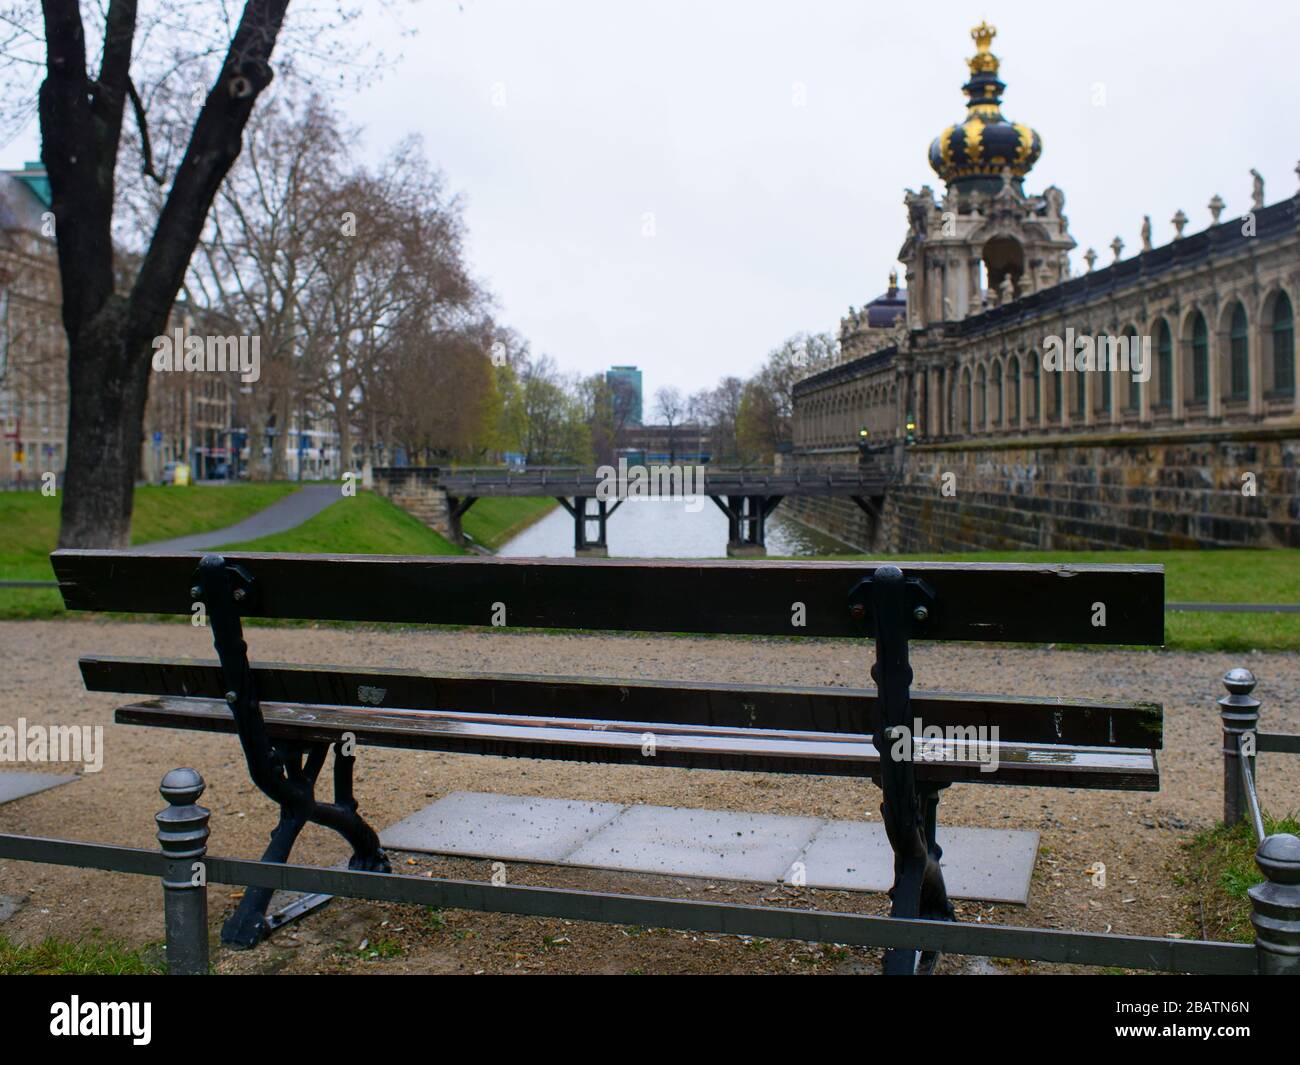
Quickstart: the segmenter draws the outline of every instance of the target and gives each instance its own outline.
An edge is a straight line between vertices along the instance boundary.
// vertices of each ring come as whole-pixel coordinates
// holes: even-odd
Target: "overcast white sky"
[[[1252,165],[1264,174],[1268,203],[1296,193],[1300,146],[1300,3],[1258,2],[890,2],[666,0],[425,0],[403,15],[418,36],[388,45],[405,58],[372,89],[340,102],[351,119],[368,127],[366,150],[378,155],[410,131],[424,135],[428,153],[466,200],[472,267],[497,295],[501,317],[568,370],[593,372],[621,362],[643,367],[647,400],[665,383],[691,390],[755,371],[767,351],[793,332],[837,329],[839,315],[882,292],[905,232],[904,187],[943,186],[926,162],[930,140],[963,115],[971,27],[984,18],[996,26],[1006,116],[1037,128],[1045,146],[1026,188],[1062,187],[1079,258],[1090,244],[1108,261],[1116,233],[1135,251],[1143,213],[1150,213],[1157,245],[1172,237],[1171,215],[1183,207],[1196,231],[1209,223],[1208,199],[1220,192],[1232,217],[1248,207]],[[376,35],[393,34],[388,20],[372,17],[363,27]],[[654,236],[642,236],[646,213],[653,214]],[[1097,82],[1105,86],[1104,106],[1093,106]]]

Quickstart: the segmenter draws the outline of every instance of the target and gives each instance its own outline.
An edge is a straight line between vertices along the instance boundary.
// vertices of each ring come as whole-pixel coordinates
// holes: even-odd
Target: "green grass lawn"
[[[271,505],[298,487],[287,483],[261,483],[224,486],[146,486],[135,489],[131,543],[141,544],[194,534],[234,524]],[[59,526],[60,496],[47,497],[38,492],[0,492],[0,578],[49,579],[48,555],[56,546]]]
[[[462,550],[392,503],[364,490],[351,497],[344,497],[298,527],[284,532],[237,544],[221,545],[225,550],[310,553],[427,555],[462,554]]]
[[[478,499],[462,517],[462,531],[482,546],[495,550],[557,507],[555,499],[542,498],[482,497]]]

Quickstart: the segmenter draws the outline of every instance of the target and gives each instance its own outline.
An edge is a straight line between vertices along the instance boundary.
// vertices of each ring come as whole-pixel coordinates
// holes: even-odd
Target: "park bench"
[[[253,782],[281,808],[264,860],[285,863],[302,826],[311,821],[340,832],[352,847],[351,869],[390,871],[376,832],[361,818],[351,784],[356,745],[604,763],[872,778],[883,788],[882,818],[896,859],[891,915],[952,921],[935,834],[939,792],[954,783],[1158,791],[1163,711],[1157,704],[911,690],[910,640],[1155,645],[1163,641],[1163,572],[1160,567],[937,563],[531,560],[448,557],[163,554],[60,550],[51,557],[66,606],[74,610],[193,615],[201,603],[219,660],[91,656],[80,660],[87,689],[150,696],[117,709],[118,723],[238,734]],[[853,637],[874,640],[873,689],[423,671],[249,662],[242,625],[252,618],[761,636]],[[277,925],[266,913],[271,889],[251,887],[222,931],[228,944],[251,947]],[[891,948],[885,955],[886,972],[929,972],[936,957],[916,950]],[[945,731],[922,755],[896,742],[915,723]],[[334,800],[315,800],[314,788],[330,748],[334,749]],[[992,745],[973,750],[955,730],[974,728]]]

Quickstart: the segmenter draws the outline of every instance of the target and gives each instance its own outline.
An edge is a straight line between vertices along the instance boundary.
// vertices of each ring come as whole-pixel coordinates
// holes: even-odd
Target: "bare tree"
[[[611,378],[605,374],[594,374],[580,383],[580,395],[587,423],[591,431],[593,453],[597,464],[612,464],[626,428],[635,412],[636,390],[630,381],[622,377]]]
[[[692,398],[692,416],[700,421],[708,429],[712,447],[712,462],[733,462],[738,460],[737,433],[737,423],[745,383],[740,378],[729,376],[723,378],[716,387],[696,393]]]
[[[245,151],[221,187],[185,281],[185,298],[195,305],[215,309],[260,339],[261,378],[247,390],[241,406],[248,428],[250,471],[255,480],[282,478],[286,472],[285,436],[304,387],[302,357],[316,319],[303,311],[307,293],[320,286],[331,238],[344,225],[334,196],[338,188],[344,139],[335,116],[314,95],[298,105],[286,99],[272,99],[248,125]]]
[[[417,140],[404,142],[376,172],[357,169],[333,192],[331,214],[343,223],[324,227],[316,252],[319,272],[302,299],[305,323],[304,367],[315,397],[334,410],[345,460],[351,459],[354,420],[364,426],[376,420],[360,408],[378,403],[376,414],[388,429],[420,440],[419,449],[445,455],[465,449],[484,415],[479,402],[490,388],[488,373],[492,336],[484,310],[486,298],[464,265],[459,202],[442,194],[442,176],[427,163]],[[430,425],[430,417],[441,417],[445,433]]]
[[[22,91],[34,52],[44,51],[44,78],[37,97],[43,160],[50,183],[62,290],[62,320],[68,337],[70,412],[60,546],[123,547],[129,538],[133,486],[137,475],[153,338],[163,332],[214,197],[241,150],[243,132],[256,102],[272,80],[271,56],[284,27],[288,0],[246,0],[236,22],[226,7],[161,2],[142,15],[139,0],[107,0],[93,10],[90,45],[79,0],[42,0],[40,20],[27,3],[9,4],[7,26],[43,28],[3,39],[7,89]],[[222,55],[188,131],[183,154],[169,180],[158,172],[147,114],[153,86],[185,67],[192,73]],[[130,264],[117,257],[114,243],[120,156],[128,105],[136,127],[139,154],[138,176],[167,186],[155,224]],[[306,54],[330,49],[328,27],[317,25]],[[350,21],[355,13],[336,7],[324,18],[334,26]],[[336,43],[336,66],[348,46]]]
[[[674,464],[676,460],[678,427],[684,417],[686,409],[686,402],[680,390],[672,386],[660,387],[655,396],[655,407],[657,415],[668,430],[668,443],[670,464]]]

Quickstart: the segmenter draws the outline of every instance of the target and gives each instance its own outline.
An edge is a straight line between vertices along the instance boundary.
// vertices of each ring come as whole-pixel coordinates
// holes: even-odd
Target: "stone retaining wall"
[[[439,469],[435,467],[375,467],[367,473],[368,486],[453,543],[463,543],[459,518],[453,519],[447,493],[437,485]]]
[[[1300,424],[1262,429],[1179,430],[1101,438],[1041,438],[947,445],[917,445],[906,450],[896,483],[890,485],[879,521],[872,521],[849,500],[787,499],[783,504],[792,516],[870,552],[952,552],[987,549],[1160,549],[1234,547],[1300,547],[1300,428]]]

